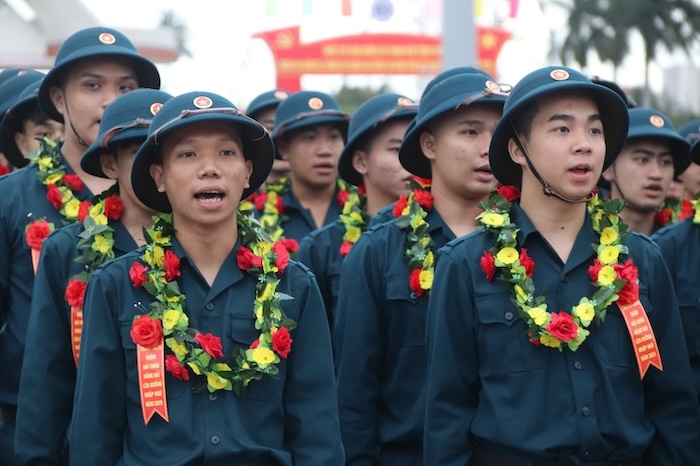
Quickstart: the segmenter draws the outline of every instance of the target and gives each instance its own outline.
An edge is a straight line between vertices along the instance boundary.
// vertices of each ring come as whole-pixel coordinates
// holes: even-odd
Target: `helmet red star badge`
[[[556,69],[551,72],[550,75],[551,78],[557,81],[561,81],[566,80],[569,78],[569,74],[566,70],[560,69]]]
[[[316,97],[312,97],[308,102],[308,106],[313,110],[318,110],[322,108],[324,104],[323,105],[323,101],[320,98]]]
[[[111,45],[115,43],[116,42],[116,38],[110,33],[104,32],[99,35],[98,40],[102,43],[106,45]]]
[[[209,97],[205,96],[197,96],[193,101],[194,106],[200,109],[210,108],[213,104],[213,102]]]
[[[664,125],[664,121],[662,117],[658,115],[652,115],[649,120],[652,125],[656,127],[663,127]]]
[[[149,108],[150,113],[153,115],[154,115],[162,108],[163,104],[159,102],[154,102]]]

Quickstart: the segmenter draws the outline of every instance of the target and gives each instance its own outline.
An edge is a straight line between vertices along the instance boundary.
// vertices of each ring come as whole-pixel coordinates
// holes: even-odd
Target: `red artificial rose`
[[[238,267],[242,270],[247,272],[251,267],[258,268],[262,267],[262,258],[254,254],[251,250],[244,246],[240,246],[237,255],[237,261]]]
[[[67,186],[74,192],[80,191],[83,189],[84,185],[82,181],[78,175],[72,174],[65,174],[63,178],[63,183]]]
[[[267,193],[262,192],[260,193],[253,193],[250,197],[252,202],[254,203],[256,210],[261,211],[263,211],[264,207],[264,205],[268,197]]]
[[[394,204],[393,208],[392,213],[394,217],[399,217],[401,216],[404,209],[406,208],[407,204],[407,194],[402,194],[399,198]]]
[[[7,166],[0,164],[0,176],[6,175],[7,174],[11,172],[11,171]]]
[[[82,308],[83,304],[84,296],[87,283],[86,281],[75,279],[71,279],[68,284],[66,288],[64,297],[69,306],[74,307],[78,307]]]
[[[288,355],[291,350],[291,345],[293,341],[286,327],[281,327],[278,331],[272,334],[272,348],[282,359],[287,359]]]
[[[202,348],[207,353],[214,358],[219,358],[223,357],[223,350],[221,340],[219,337],[215,336],[210,333],[205,334],[197,333],[195,336],[195,340]]]
[[[278,195],[276,199],[276,208],[279,215],[282,215],[285,211],[285,209],[282,196],[280,195]]]
[[[694,211],[691,200],[688,197],[684,197],[681,203],[680,210],[677,219],[678,221],[683,220],[694,215]]]
[[[254,349],[258,347],[260,342],[259,339],[257,339],[251,343],[249,347],[249,349]]]
[[[119,220],[122,214],[123,209],[123,205],[121,201],[117,195],[110,195],[105,201],[104,208],[104,212],[107,217],[112,220]]]
[[[161,321],[153,318],[149,315],[140,315],[133,321],[130,333],[133,342],[136,344],[146,348],[152,348],[162,342],[163,337]]]
[[[602,265],[596,257],[594,261],[593,265],[589,266],[588,273],[592,283],[595,285],[597,284],[599,272],[603,267],[603,263]]]
[[[81,202],[79,207],[78,216],[78,220],[82,223],[88,215],[89,214],[89,210],[92,206],[91,202],[86,200]]]
[[[511,185],[502,185],[497,188],[497,193],[506,199],[510,203],[514,202],[520,198],[520,193],[519,189],[515,186]]]
[[[486,250],[480,261],[481,268],[485,273],[488,281],[492,281],[495,273],[495,259],[492,253]]]
[[[428,211],[432,208],[433,198],[430,192],[423,190],[417,189],[413,191],[415,200],[424,210]]]
[[[287,266],[289,261],[289,254],[285,245],[280,241],[276,241],[273,246],[273,251],[275,255],[275,265],[278,269],[279,273],[283,273]]]
[[[26,231],[25,239],[29,247],[34,250],[39,250],[46,237],[51,233],[52,229],[51,225],[45,220],[38,220],[29,224]]]
[[[189,381],[189,373],[185,367],[180,363],[175,355],[170,354],[166,356],[165,361],[165,367],[168,372],[176,378],[183,381]]]
[[[425,178],[417,176],[414,176],[414,181],[415,181],[424,188],[428,188],[431,187],[432,181],[430,178]]]
[[[527,255],[527,251],[526,248],[522,248],[519,258],[520,263],[525,269],[526,274],[529,278],[533,276],[535,263],[531,257]]]
[[[353,245],[353,243],[348,241],[344,241],[341,245],[340,250],[341,257],[345,257],[350,251]]]
[[[52,184],[47,185],[47,199],[55,209],[60,210],[62,206],[62,195],[61,193],[54,183],[50,183]]]
[[[409,285],[412,291],[414,291],[418,297],[423,295],[424,291],[421,287],[420,282],[420,275],[421,269],[414,269],[411,273],[409,277]]]
[[[336,197],[337,202],[340,207],[344,206],[347,201],[349,196],[349,192],[345,190],[339,190]]]
[[[299,244],[296,240],[289,238],[285,238],[280,240],[290,254],[293,254],[297,252],[299,248]]]
[[[362,196],[366,196],[367,194],[366,187],[364,183],[363,183],[359,185],[357,189],[358,190],[358,194]]]
[[[541,341],[539,336],[535,337],[531,337],[530,336],[529,341],[536,346],[540,346],[541,345]]]
[[[168,249],[164,255],[165,280],[171,281],[180,276],[180,272],[179,268],[180,264],[180,260],[175,253]]]
[[[671,209],[667,208],[663,208],[655,213],[654,221],[660,225],[666,225],[670,222],[672,217],[672,213]]]
[[[618,304],[631,304],[638,300],[639,296],[638,270],[631,259],[629,259],[623,264],[616,263],[612,265],[617,274],[617,278],[626,280],[626,282],[622,289],[618,293]]]
[[[129,276],[131,280],[134,287],[141,287],[147,279],[146,270],[147,272],[148,268],[140,262],[134,262],[131,267],[129,272]]]
[[[561,341],[566,342],[574,340],[578,335],[578,327],[574,321],[572,315],[564,312],[554,313],[551,313],[551,322],[545,327],[551,336]]]

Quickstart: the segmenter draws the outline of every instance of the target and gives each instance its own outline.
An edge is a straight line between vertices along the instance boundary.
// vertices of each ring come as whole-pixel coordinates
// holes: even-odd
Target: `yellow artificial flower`
[[[144,258],[147,263],[153,267],[159,268],[163,267],[164,263],[164,249],[160,246],[157,245],[152,248],[152,252],[149,248],[144,253]]]
[[[424,219],[421,215],[416,215],[411,218],[410,223],[411,226],[413,230],[415,230],[420,226],[426,223]]]
[[[103,214],[97,214],[99,215],[93,217],[94,220],[96,224],[101,225],[107,225],[108,223],[108,218]]]
[[[593,306],[587,298],[582,298],[579,304],[572,309],[573,315],[577,317],[580,321],[583,326],[589,326],[595,316],[595,310]]]
[[[198,365],[195,363],[191,361],[187,363],[188,365],[196,375],[201,375],[202,373]]]
[[[610,227],[607,227],[602,230],[600,237],[601,244],[606,245],[612,244],[614,242],[618,239],[618,234],[616,230]]]
[[[427,251],[427,252],[423,261],[423,266],[425,267],[429,267],[433,266],[434,262],[434,254],[431,250]]]
[[[174,338],[170,338],[167,340],[172,340],[171,344],[168,345],[172,352],[177,356],[184,356],[188,354],[188,350],[186,345],[184,342],[180,343],[178,343]]]
[[[252,352],[252,360],[260,366],[266,366],[274,362],[275,358],[275,353],[269,349],[264,347],[256,347]]]
[[[49,184],[54,184],[62,179],[63,175],[62,173],[54,173],[48,176],[47,176],[44,183],[48,185]]]
[[[181,312],[176,310],[167,310],[163,313],[162,322],[163,328],[167,330],[172,330],[176,326],[179,321]]]
[[[108,240],[104,236],[100,235],[96,235],[93,242],[92,249],[97,252],[104,255],[112,248]]]
[[[541,326],[545,324],[547,320],[548,316],[546,310],[541,307],[534,307],[527,311],[528,315],[532,318],[534,323],[539,326]]]
[[[361,229],[355,226],[348,226],[344,235],[344,240],[354,243],[358,240],[361,234]]]
[[[609,265],[615,263],[618,259],[619,255],[619,251],[616,247],[612,246],[606,246],[600,251],[599,256],[599,261],[603,264]]]
[[[269,253],[272,249],[273,243],[266,241],[259,241],[252,247],[252,251],[256,256],[263,257]]]
[[[601,286],[609,286],[617,279],[617,275],[613,267],[608,264],[600,269],[597,279]]]
[[[224,363],[215,363],[211,366],[213,370],[220,372],[231,372],[232,370],[230,366],[228,364]]]
[[[432,272],[428,270],[422,270],[419,274],[419,281],[420,285],[423,290],[427,290],[432,288],[433,281],[434,277]]]
[[[519,302],[524,302],[527,300],[527,296],[528,296],[524,289],[519,285],[515,283],[514,288],[515,292]]]
[[[88,213],[91,217],[95,217],[103,213],[101,203],[99,203],[94,205],[89,208]]]
[[[267,301],[271,296],[274,291],[274,286],[270,283],[266,283],[264,288],[263,290],[258,297],[257,296],[258,301],[263,302]]]
[[[155,243],[163,246],[166,246],[170,244],[170,237],[169,235],[165,235],[163,234],[163,230],[157,230],[152,234],[152,238]]]
[[[354,211],[350,214],[350,218],[354,221],[358,223],[364,223],[364,219],[362,218],[362,214],[358,211]]]
[[[77,218],[79,211],[80,207],[80,203],[81,202],[74,198],[68,201],[64,207],[65,211],[65,215],[69,218]]]
[[[540,337],[540,341],[542,345],[552,348],[559,348],[561,345],[561,341],[552,336],[548,335],[543,335]]]
[[[700,223],[700,208],[698,208],[698,204],[700,203],[700,200],[696,200],[692,202],[693,207],[695,210],[694,219],[693,217],[693,222],[697,224]]]
[[[40,170],[45,172],[50,170],[53,169],[53,163],[50,157],[41,157],[37,159],[37,164]]]
[[[484,214],[481,218],[481,222],[487,225],[494,227],[501,227],[506,225],[506,221],[507,217],[505,215],[489,212]]]
[[[229,382],[225,379],[214,372],[207,372],[207,384],[215,390],[220,390],[225,389]]]
[[[512,265],[515,261],[519,259],[519,255],[518,251],[514,248],[510,247],[505,247],[497,253],[496,257],[499,261],[505,265]]]
[[[407,204],[404,208],[401,213],[401,216],[404,216],[409,214],[410,210],[410,204]]]
[[[65,204],[64,205],[69,201],[74,198],[72,191],[68,188],[64,186],[58,188],[62,196],[62,204]]]

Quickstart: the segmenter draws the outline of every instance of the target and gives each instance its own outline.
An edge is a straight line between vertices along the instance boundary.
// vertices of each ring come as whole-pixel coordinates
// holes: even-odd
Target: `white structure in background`
[[[92,13],[78,0],[4,0],[0,5],[0,68],[21,67],[28,67],[40,69],[48,69],[53,65],[56,52],[65,39],[78,30],[89,27],[102,25]],[[140,52],[156,63],[166,63],[175,61],[179,55],[177,39],[174,31],[166,28],[150,30],[123,28],[118,29],[130,38]]]
[[[697,85],[700,81],[700,68],[693,66],[676,66],[665,68],[663,72],[663,98],[669,103],[679,110],[690,112],[696,114],[700,114],[700,86]]]

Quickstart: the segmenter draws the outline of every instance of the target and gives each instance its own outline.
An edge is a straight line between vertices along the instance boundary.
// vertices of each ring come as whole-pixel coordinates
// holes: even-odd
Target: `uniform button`
[[[413,290],[410,294],[410,298],[413,299],[417,299],[418,296],[416,292],[414,291]]]
[[[504,316],[506,320],[510,321],[511,320],[515,317],[514,316],[512,312],[508,311],[509,312],[505,312]]]
[[[211,436],[210,440],[213,445],[218,445],[220,442],[220,437],[216,435],[212,435],[214,436]]]
[[[565,283],[569,282],[568,281],[568,275],[563,275],[562,277],[562,281]]]
[[[584,453],[584,457],[585,455],[586,457],[590,456],[590,452],[589,451],[585,451]]]
[[[212,394],[209,394],[209,400],[212,401],[216,401],[218,399],[218,395],[214,393],[210,393]]]
[[[580,370],[582,368],[582,364],[578,361],[574,362],[574,365],[575,369]]]
[[[206,304],[205,309],[206,307],[206,310],[210,311],[214,309],[214,304],[210,302],[211,303]]]
[[[583,407],[581,412],[584,416],[588,416],[590,413],[590,411],[588,407]]]

